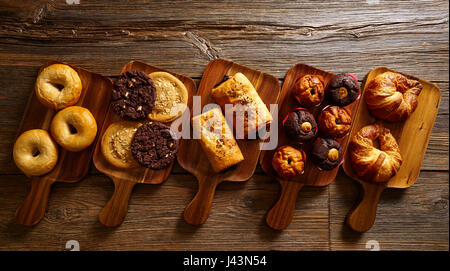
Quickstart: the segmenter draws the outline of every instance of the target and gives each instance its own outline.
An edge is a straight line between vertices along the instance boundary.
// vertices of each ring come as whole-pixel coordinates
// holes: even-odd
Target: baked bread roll
[[[274,169],[280,177],[285,178],[291,178],[295,177],[304,173],[304,169],[306,161],[306,156],[305,152],[301,149],[297,149],[287,145],[279,147],[274,154],[272,161],[272,165]]]
[[[395,176],[401,166],[402,160],[399,147],[395,139],[387,128],[384,128],[378,121],[377,123],[363,127],[352,139],[349,145],[349,149],[352,167],[356,174],[364,180],[375,182],[383,182],[388,181],[391,177]],[[377,149],[374,145],[373,141],[378,139],[380,149]]]
[[[418,103],[417,99],[423,87],[419,81],[410,79],[401,74],[392,72],[385,72],[375,77],[368,85],[364,97],[370,111],[374,116],[380,119],[392,122],[402,121],[412,114],[416,108]]]
[[[241,73],[236,73],[234,76],[230,77],[218,86],[211,90],[211,95],[217,104],[221,106],[222,109],[227,115],[226,104],[235,106],[238,105],[242,105],[235,107],[233,114],[233,120],[230,119],[233,123],[238,139],[247,138],[249,134],[255,134],[259,129],[263,128],[272,121],[272,116],[270,112],[247,77]],[[243,131],[241,130],[243,125]]]
[[[219,172],[224,170],[244,160],[244,158],[230,128],[227,123],[225,118],[219,108],[214,108],[200,115],[198,115],[192,118],[194,135],[194,138],[200,138],[200,144],[208,159],[214,171]]]
[[[307,74],[298,78],[295,82],[293,90],[293,94],[296,99],[302,106],[307,107],[311,107],[319,104],[323,101],[324,95],[324,84],[323,77],[319,75],[313,75]]]

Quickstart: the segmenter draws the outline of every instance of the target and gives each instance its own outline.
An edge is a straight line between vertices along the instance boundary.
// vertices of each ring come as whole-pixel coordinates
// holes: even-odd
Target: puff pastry
[[[211,95],[217,104],[221,106],[222,110],[227,114],[225,104],[238,105],[242,105],[241,110],[234,110],[233,115],[233,125],[236,131],[238,139],[241,135],[239,127],[243,122],[243,137],[248,138],[248,134],[255,134],[259,129],[263,128],[272,121],[272,116],[270,112],[247,77],[241,73],[237,73],[216,87],[211,90]]]
[[[225,118],[219,108],[214,108],[200,115],[198,115],[192,118],[193,126],[194,136],[200,137],[200,144],[212,167],[215,172],[220,172],[244,160],[244,158],[230,128],[227,123]]]

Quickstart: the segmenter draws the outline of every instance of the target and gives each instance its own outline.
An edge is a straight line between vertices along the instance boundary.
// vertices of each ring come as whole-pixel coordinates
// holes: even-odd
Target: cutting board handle
[[[203,224],[207,219],[209,215],[212,205],[212,203],[216,188],[220,181],[219,177],[217,176],[211,176],[209,177],[205,176],[198,177],[198,192],[192,200],[185,209],[184,214],[184,218],[187,223],[197,226]]]
[[[281,188],[279,199],[266,216],[266,222],[268,226],[274,229],[279,230],[285,229],[291,222],[294,214],[296,200],[297,200],[298,193],[305,184],[293,181],[279,179],[279,181]]]
[[[18,223],[23,225],[30,226],[37,224],[43,217],[45,213],[48,203],[49,196],[51,189],[51,187],[55,180],[51,180],[45,176],[43,177],[31,177],[31,189],[25,200],[16,212],[16,218]]]
[[[114,192],[112,196],[105,206],[101,211],[99,215],[99,221],[104,225],[108,227],[115,227],[120,225],[123,221],[127,214],[128,210],[128,205],[131,193],[136,183],[134,182],[121,179],[117,178],[112,178],[115,186]]]
[[[379,199],[383,191],[386,187],[386,183],[378,183],[360,182],[361,186],[360,197],[359,201],[356,204],[350,211],[347,216],[346,222],[349,227],[355,231],[360,232],[365,232],[370,229],[373,225],[375,221],[377,208]]]

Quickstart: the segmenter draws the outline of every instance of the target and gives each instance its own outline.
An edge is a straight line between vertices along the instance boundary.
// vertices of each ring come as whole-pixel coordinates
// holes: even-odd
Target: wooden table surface
[[[449,250],[449,244],[449,26],[449,1],[394,1],[378,0],[356,1],[263,1],[257,4],[252,1],[234,1],[219,3],[212,1],[180,1],[154,2],[146,1],[66,0],[40,1],[1,1],[0,8],[0,250],[64,250],[67,240],[77,240],[82,250],[367,250],[366,242],[376,240],[382,250]],[[345,216],[358,197],[358,185],[341,171],[333,183],[323,188],[306,187],[300,192],[292,224],[284,231],[274,231],[265,225],[265,214],[278,198],[279,185],[258,168],[255,174],[248,182],[219,184],[209,219],[202,227],[193,227],[183,221],[183,210],[198,188],[195,178],[176,164],[170,178],[161,185],[136,185],[125,222],[118,228],[106,228],[98,222],[98,214],[113,192],[113,182],[93,168],[86,178],[75,184],[56,183],[53,187],[46,215],[36,227],[26,227],[16,224],[14,214],[30,189],[30,182],[12,163],[12,148],[17,129],[40,66],[47,60],[64,61],[114,78],[129,60],[141,60],[191,77],[199,84],[205,66],[215,57],[223,57],[276,76],[282,84],[284,75],[292,65],[301,62],[333,72],[353,72],[361,79],[375,66],[386,66],[437,83],[442,92],[442,100],[419,178],[414,186],[405,190],[387,189],[381,197],[375,226],[364,235],[351,231],[344,223]]]

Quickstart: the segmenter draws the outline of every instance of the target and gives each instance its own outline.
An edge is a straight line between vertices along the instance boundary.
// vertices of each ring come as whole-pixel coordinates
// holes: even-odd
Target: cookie
[[[138,122],[126,121],[121,121],[110,124],[109,126],[103,135],[101,143],[101,149],[102,153],[107,161],[114,166],[121,168],[136,168],[140,166],[138,162],[133,158],[131,151],[131,143],[134,136],[137,130],[142,124]]]
[[[138,128],[131,144],[131,152],[134,158],[143,166],[156,170],[168,167],[173,161],[177,153],[179,144],[178,140],[174,139],[173,134],[169,127],[159,122],[150,122],[143,125]]]
[[[122,119],[129,120],[140,120],[145,119],[152,110],[155,105],[156,95],[156,88],[151,78],[145,73],[141,71],[134,70],[128,71],[120,75],[114,83],[112,94],[112,106],[114,110]]]
[[[186,88],[182,82],[174,76],[166,72],[154,72],[149,75],[156,87],[156,99],[154,108],[148,116],[152,120],[162,122],[169,122],[174,120],[182,115],[187,106],[188,97],[188,93]]]

